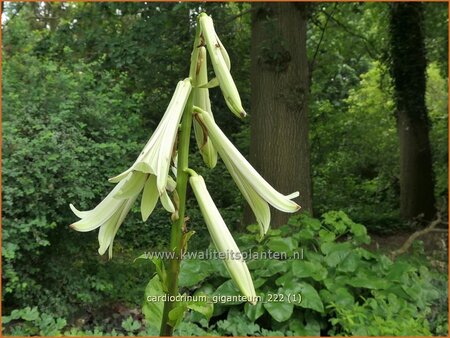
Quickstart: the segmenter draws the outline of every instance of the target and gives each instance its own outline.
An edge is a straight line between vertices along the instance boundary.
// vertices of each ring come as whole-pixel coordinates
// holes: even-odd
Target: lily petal
[[[146,221],[150,215],[153,211],[158,201],[159,195],[156,184],[156,176],[150,175],[145,184],[141,201],[141,213],[143,221]]]
[[[77,210],[73,204],[69,204],[69,206],[72,211],[78,218],[82,218],[87,216],[88,215],[90,211],[79,211],[78,208]]]
[[[128,198],[129,198],[137,194],[141,191],[146,180],[147,180],[148,174],[136,171],[133,171],[129,177],[124,180],[125,181],[122,188],[120,189],[114,197],[119,199]]]
[[[219,252],[227,254],[227,256],[224,262],[233,280],[237,285],[242,294],[248,298],[250,302],[254,303],[256,298],[256,294],[250,273],[246,264],[242,257],[241,253],[212,199],[206,187],[204,180],[201,176],[190,176],[190,183],[197,200],[214,244]],[[234,256],[229,258],[230,253]],[[240,256],[242,259],[235,259]]]
[[[179,81],[172,98],[161,121],[152,136],[143,149],[133,165],[128,169],[122,173],[110,179],[110,182],[119,182],[125,178],[132,170],[152,174],[157,177],[157,185],[160,195],[164,193],[167,182],[168,173],[173,149],[175,142],[179,124],[190,93],[192,88],[190,79],[186,79],[182,81]]]
[[[218,38],[214,28],[213,21],[208,15],[201,15],[199,18],[199,22],[207,47],[214,70],[216,76],[219,81],[219,85],[223,94],[226,103],[230,110],[237,116],[241,118],[246,116],[246,112],[243,108],[239,93],[232,77],[229,69],[231,65],[230,64],[228,54],[222,46],[222,44]]]
[[[163,206],[167,211],[171,213],[175,212],[175,208],[172,201],[168,195],[166,190],[160,195],[160,199]]]
[[[228,162],[233,164],[236,171],[239,172],[241,177],[266,201],[274,207],[282,211],[291,213],[299,210],[301,207],[290,199],[297,196],[298,192],[286,196],[280,193],[271,186],[250,164],[245,158],[234,146],[207,113],[202,112],[202,110],[194,106],[194,111],[200,112],[199,117],[208,129],[209,135],[219,153],[222,158],[228,158]]]
[[[98,251],[100,255],[103,255],[109,247],[109,259],[112,259],[113,242],[119,228],[135,201],[138,195],[136,195],[126,201],[116,212],[113,218],[112,218],[105,224],[101,227],[98,235],[99,243],[100,247]]]
[[[109,256],[112,257],[112,244],[115,236],[119,228],[144,186],[145,180],[148,175],[138,172],[130,172],[126,178],[119,182],[105,198],[93,209],[88,211],[79,211],[71,204],[72,211],[81,219],[70,226],[76,230],[83,232],[90,231],[100,227],[98,237],[100,246],[99,253],[104,254],[109,246]]]
[[[221,157],[224,162],[233,179],[255,215],[257,222],[260,227],[260,236],[263,237],[267,232],[270,226],[270,222],[271,218],[270,209],[268,204],[252,187],[236,168],[227,156]]]
[[[113,197],[121,190],[123,186],[125,181],[123,181],[116,185],[112,191],[93,209],[89,211],[78,212],[77,216],[82,216],[82,219],[70,225],[73,229],[81,232],[85,232],[93,230],[99,227],[109,219],[120,206],[124,202],[120,200]]]

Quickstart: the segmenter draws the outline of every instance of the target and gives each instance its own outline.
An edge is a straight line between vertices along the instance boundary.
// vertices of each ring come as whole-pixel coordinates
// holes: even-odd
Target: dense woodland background
[[[134,159],[158,123],[179,80],[187,77],[196,15],[202,10],[213,16],[217,32],[231,56],[232,73],[250,118],[241,122],[229,112],[218,88],[210,91],[216,122],[271,184],[286,194],[299,189],[303,213],[290,218],[274,213],[273,229],[264,241],[258,244],[250,213],[221,161],[213,171],[205,169],[193,141],[191,166],[205,177],[209,190],[242,249],[287,251],[306,250],[305,261],[256,261],[248,263],[259,293],[302,292],[306,300],[300,305],[277,303],[252,307],[242,304],[215,304],[213,313],[189,312],[177,329],[176,334],[261,335],[447,335],[447,296],[448,96],[448,11],[446,3],[304,3],[300,4],[196,3],[42,3],[2,2],[3,103],[2,174],[2,299],[3,333],[16,335],[155,334],[157,330],[143,320],[144,290],[155,269],[149,260],[133,260],[145,251],[164,250],[169,237],[170,219],[163,210],[156,211],[146,223],[141,221],[137,205],[120,229],[114,245],[114,259],[97,256],[97,233],[77,233],[67,227],[76,219],[67,205],[73,203],[82,210],[91,209],[111,189],[107,179],[123,171]],[[209,261],[185,261],[180,282],[185,292],[237,293],[222,266]],[[190,227],[196,231],[190,243],[190,250],[207,249],[210,240],[195,201],[189,200]],[[429,225],[439,216],[436,228],[419,238],[403,256],[393,254],[410,234]]]

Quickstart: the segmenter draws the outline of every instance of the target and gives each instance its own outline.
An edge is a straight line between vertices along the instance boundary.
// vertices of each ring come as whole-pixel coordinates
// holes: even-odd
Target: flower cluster
[[[195,69],[195,78],[190,78],[179,82],[167,109],[157,128],[132,166],[109,181],[117,184],[108,195],[91,211],[78,211],[73,205],[69,205],[79,220],[70,226],[77,231],[89,231],[99,228],[99,253],[104,254],[109,247],[109,257],[112,257],[113,240],[120,226],[139,194],[143,191],[141,202],[142,220],[147,220],[159,200],[167,211],[173,214],[173,219],[177,219],[178,210],[175,180],[170,175],[171,160],[175,161],[177,150],[176,142],[179,124],[183,113],[193,113],[194,129],[197,145],[206,165],[211,168],[215,167],[219,155],[239,189],[249,204],[256,217],[262,237],[270,227],[270,211],[269,204],[282,211],[291,213],[298,211],[301,207],[291,200],[298,196],[298,191],[286,196],[275,190],[249,163],[224,134],[214,120],[209,95],[209,89],[218,85],[222,91],[226,104],[235,115],[241,118],[246,116],[239,94],[230,72],[231,67],[228,53],[217,35],[211,18],[202,12],[198,19],[201,42],[194,54],[191,67]],[[191,169],[187,169],[190,175],[189,181],[198,203],[214,245],[219,252],[241,253],[213,201],[202,178]],[[231,276],[243,295],[250,300],[256,298],[253,282],[244,259],[225,259],[224,262]],[[208,53],[216,77],[208,82],[207,57]],[[186,107],[190,96],[194,107]],[[177,171],[174,167],[172,172],[176,175]]]

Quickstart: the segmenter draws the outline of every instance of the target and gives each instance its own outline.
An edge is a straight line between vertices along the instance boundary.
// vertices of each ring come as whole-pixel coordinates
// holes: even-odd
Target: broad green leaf
[[[334,294],[335,299],[334,302],[339,305],[344,306],[348,306],[348,307],[352,306],[355,302],[354,298],[350,292],[345,288],[337,288]]]
[[[235,296],[240,294],[237,288],[232,280],[230,279],[219,286],[214,293],[214,295],[223,296]]]
[[[321,281],[327,277],[328,271],[320,263],[316,262],[303,261],[299,260],[292,263],[292,271],[294,276],[298,278],[305,278],[310,277],[317,281]]]
[[[366,260],[376,259],[374,258],[378,257],[373,253],[365,249],[359,247],[355,249],[355,251],[358,255]]]
[[[141,325],[139,321],[135,320],[130,316],[126,319],[127,320],[122,321],[122,326],[127,332],[131,333],[141,328]]]
[[[195,285],[201,282],[207,277],[214,271],[214,267],[212,266],[211,261],[204,260],[188,259],[184,259],[181,263],[179,278],[179,285],[182,287],[190,287]]]
[[[347,284],[352,286],[355,287],[371,289],[385,289],[389,286],[389,282],[383,279],[373,276],[357,276],[357,277],[349,279],[347,282]]]
[[[359,237],[361,237],[367,235],[367,229],[361,224],[353,223],[350,228],[351,228],[351,232],[354,236]]]
[[[21,318],[26,321],[33,321],[38,319],[39,317],[39,312],[37,308],[38,307],[29,308],[31,307],[26,307],[23,311],[21,315]]]
[[[7,324],[12,320],[14,319],[10,316],[2,316],[2,324]]]
[[[267,260],[261,260],[256,262],[260,268],[254,268],[251,263],[247,264],[252,271],[252,275],[255,277],[270,277],[280,273],[285,273],[288,269],[290,261]]]
[[[400,284],[394,284],[386,289],[382,291],[386,293],[387,294],[394,294],[400,298],[410,301],[413,301],[414,298],[409,295],[405,290],[404,286]]]
[[[322,301],[318,293],[313,286],[307,283],[301,282],[295,281],[297,280],[293,280],[286,284],[283,289],[285,293],[290,293],[291,295],[300,294],[301,296],[301,300],[299,303],[295,301],[294,305],[305,308],[313,309],[314,310],[323,313],[324,309]]]
[[[306,224],[308,226],[313,230],[318,231],[322,226],[321,222],[317,219],[312,217],[305,217],[303,220]]]
[[[386,279],[393,282],[404,282],[407,277],[409,273],[415,271],[416,269],[415,267],[407,263],[399,261],[397,261],[390,267],[390,272],[386,275]]]
[[[328,276],[323,282],[326,288],[332,292],[338,287],[341,287],[346,285],[348,281],[352,278],[351,276],[343,275],[339,275],[331,277],[329,274]]]
[[[298,242],[294,239],[291,237],[284,238],[282,237],[274,237],[269,239],[267,245],[269,249],[275,252],[280,252],[292,253],[292,251],[298,247]]]
[[[209,321],[212,315],[214,310],[214,306],[213,303],[209,302],[200,301],[196,301],[194,302],[189,302],[187,305],[188,308],[205,316],[205,318]],[[207,295],[199,293],[195,295],[198,296],[205,296]]]
[[[336,237],[335,233],[332,232],[324,229],[320,229],[322,230],[319,230],[319,235],[321,242],[332,242],[334,241]]]
[[[172,327],[177,327],[180,322],[181,322],[188,307],[186,303],[182,302],[181,303],[177,303],[175,307],[169,312],[169,322]]]
[[[289,319],[292,315],[294,306],[290,303],[284,302],[267,302],[263,304],[264,307],[275,320],[279,322],[283,322]]]
[[[258,289],[259,288],[266,283],[267,279],[265,278],[257,277],[259,278],[253,278],[253,284],[255,289]]]
[[[370,243],[370,238],[367,234],[367,230],[366,227],[360,224],[354,223],[352,223],[350,227],[353,234],[356,240],[361,243],[368,244]]]
[[[321,250],[323,254],[327,255],[335,251],[349,251],[353,249],[353,247],[351,243],[346,242],[342,243],[337,243],[334,242],[330,243],[323,243],[320,247]]]
[[[291,319],[289,322],[289,329],[297,336],[320,336],[320,324],[314,319],[310,319],[306,321],[306,324],[302,321],[298,319]]]
[[[354,298],[350,292],[344,287],[338,287],[338,288],[330,292],[329,290],[324,289],[319,292],[320,295],[322,300],[327,304],[333,303],[339,305],[343,307],[349,307],[353,306],[355,302]]]
[[[307,229],[302,229],[293,235],[294,238],[301,240],[309,240],[314,238],[315,236],[315,234],[313,230],[306,228]]]
[[[255,321],[264,314],[265,310],[262,302],[258,302],[257,304],[253,305],[247,302],[244,306],[244,311],[247,317],[253,322]],[[257,294],[261,296],[261,294],[257,293]]]
[[[339,261],[337,269],[338,271],[347,272],[355,272],[359,265],[361,260],[357,253],[353,252],[349,252],[349,253],[340,263]]]
[[[321,251],[326,255],[325,260],[326,264],[331,267],[335,267],[343,261],[350,253],[353,248],[350,243],[336,243],[333,242],[329,243],[325,243],[321,245]]]
[[[165,294],[161,283],[157,274],[149,282],[145,290],[145,298],[143,308],[142,310],[144,314],[145,318],[148,323],[148,325],[159,329],[161,325],[162,317],[164,302],[160,301],[156,301],[158,296],[164,296]]]
[[[286,282],[290,281],[293,277],[293,273],[292,270],[285,273],[275,280],[275,284],[278,286],[283,286]]]

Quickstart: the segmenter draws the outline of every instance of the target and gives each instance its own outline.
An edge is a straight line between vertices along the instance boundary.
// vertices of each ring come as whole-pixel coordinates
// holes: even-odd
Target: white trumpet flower
[[[197,144],[205,164],[210,168],[214,168],[217,163],[217,152],[207,134],[204,132],[202,127],[197,120],[194,120],[193,125]],[[195,88],[193,91],[193,104],[199,107],[209,114],[213,119],[213,114],[212,114],[208,88]],[[197,65],[197,70],[196,83],[201,84],[208,83],[206,47],[199,47]]]
[[[194,106],[194,111],[201,114],[196,114],[196,118],[199,118],[208,130],[208,134],[241,192],[248,202],[254,213],[261,228],[261,234],[265,234],[270,226],[270,211],[267,203],[279,210],[290,213],[296,212],[300,209],[299,205],[291,200],[292,199],[299,196],[299,192],[295,192],[289,195],[283,195],[276,190],[256,171],[239,151],[234,146],[207,113],[203,112],[200,108]]]
[[[110,182],[116,183],[122,181],[131,171],[138,171],[152,174],[156,176],[156,185],[160,195],[163,196],[166,190],[169,169],[179,124],[190,93],[192,88],[190,79],[186,79],[177,83],[176,89],[167,109],[160,123],[150,139],[147,143],[135,162],[130,168],[117,176],[110,179]]]
[[[218,252],[225,254],[224,262],[231,277],[238,287],[241,292],[251,304],[256,304],[256,295],[251,275],[239,249],[236,244],[228,228],[222,218],[209,193],[206,187],[204,180],[201,176],[195,175],[190,177],[190,184],[194,192],[213,242]]]
[[[160,197],[157,189],[155,176],[137,171],[133,171],[117,184],[114,188],[94,209],[87,211],[79,211],[70,203],[71,209],[80,220],[70,225],[75,231],[86,232],[100,228],[98,238],[100,247],[98,251],[102,256],[109,247],[109,258],[112,258],[113,241],[118,230],[141,191],[144,190],[141,202],[141,214],[145,222],[153,210],[159,198],[165,209],[170,212],[175,212],[174,206],[166,190]],[[175,190],[175,181],[169,176],[167,187],[169,191]]]
[[[109,247],[109,257],[112,257],[113,240],[119,228],[132,206],[143,186],[148,175],[138,172],[128,173],[126,178],[116,185],[112,191],[93,209],[88,211],[79,211],[70,203],[70,207],[77,217],[82,219],[70,225],[75,230],[82,232],[94,230],[100,227],[98,238],[100,247],[99,254],[103,255]]]
[[[242,103],[236,86],[230,72],[230,60],[228,54],[222,44],[215,31],[212,18],[202,12],[199,17],[199,22],[202,34],[206,43],[215,74],[217,78],[226,103],[230,110],[239,117],[245,117],[246,113],[242,106]]]

